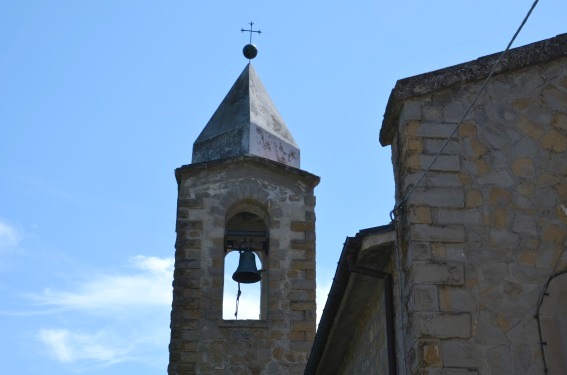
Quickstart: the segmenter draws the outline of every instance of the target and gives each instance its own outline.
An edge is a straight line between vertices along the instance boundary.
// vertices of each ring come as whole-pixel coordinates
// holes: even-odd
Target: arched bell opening
[[[227,320],[240,319],[266,320],[267,310],[268,263],[268,227],[266,223],[267,215],[257,207],[252,205],[245,205],[230,211],[225,229],[224,249],[225,253],[223,295],[223,319]]]

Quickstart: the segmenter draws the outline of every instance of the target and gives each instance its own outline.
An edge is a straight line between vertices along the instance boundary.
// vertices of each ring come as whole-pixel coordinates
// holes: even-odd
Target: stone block
[[[521,117],[516,126],[529,137],[534,140],[538,140],[544,133],[544,129],[540,125],[535,123],[526,117]]]
[[[291,341],[305,341],[306,339],[305,331],[291,331],[288,335],[288,339]]]
[[[508,345],[501,345],[499,346],[495,346],[487,349],[486,354],[487,366],[490,370],[492,374],[514,374],[515,372],[514,365],[511,354],[510,349]]]
[[[297,291],[292,291],[287,294],[287,296],[288,300],[293,301],[303,302],[308,301],[313,301],[315,298],[315,291],[305,290],[295,290]]]
[[[407,152],[412,153],[422,153],[423,151],[423,142],[421,138],[419,137],[408,137],[404,140],[404,144]]]
[[[292,260],[291,263],[291,269],[294,270],[314,270],[315,268],[315,263],[314,261],[296,260]]]
[[[456,127],[456,124],[440,123],[421,123],[421,126],[417,130],[416,135],[426,138],[438,138],[445,139],[450,138],[452,134]],[[453,135],[452,138],[456,138],[456,135]]]
[[[302,290],[307,290],[312,289],[314,290],[316,286],[315,284],[315,280],[314,280],[292,279],[290,281],[289,279],[291,289]]]
[[[435,155],[441,150],[441,155],[460,155],[461,151],[461,147],[459,143],[455,140],[451,140],[446,143],[446,140],[438,139],[429,139],[425,138],[423,142],[423,151],[427,154]]]
[[[408,121],[413,120],[421,120],[421,102],[413,101],[409,101],[404,103],[400,113],[399,120],[400,124],[403,124]]]
[[[543,91],[543,98],[547,106],[549,106],[552,110],[557,111],[565,111],[566,106],[567,102],[567,93],[563,92],[553,85],[548,85]]]
[[[462,188],[463,184],[461,174],[450,172],[442,172],[430,171],[420,183],[419,187],[426,188]],[[416,185],[418,181],[422,178],[423,170],[418,172],[412,173],[406,175],[403,181],[403,189],[406,190],[410,187]]]
[[[408,258],[411,260],[430,260],[432,252],[431,249],[431,244],[428,242],[424,242],[412,241],[408,247]]]
[[[507,228],[508,224],[508,213],[510,210],[506,208],[495,208],[493,212],[492,213],[492,224],[494,228],[499,229],[503,229]]]
[[[409,198],[409,205],[422,205],[434,207],[455,208],[460,208],[464,207],[464,193],[463,189],[453,188],[417,188]]]
[[[438,122],[442,120],[442,106],[436,105],[422,105],[422,118],[424,121],[433,122]]]
[[[442,311],[459,312],[473,312],[477,310],[477,301],[471,291],[463,288],[455,287],[441,287],[439,290],[439,297],[440,307]]]
[[[460,157],[457,155],[441,155],[436,158],[432,155],[416,154],[412,154],[408,159],[407,163],[410,168],[414,170],[425,170],[428,168],[433,171],[450,172],[459,172],[461,168],[460,161]]]
[[[491,245],[497,248],[514,249],[518,248],[519,240],[519,234],[506,230],[498,229],[490,229],[489,236]]]
[[[477,182],[482,185],[492,185],[498,187],[504,188],[508,188],[514,185],[514,180],[506,170],[502,169],[500,170],[496,170],[491,173],[478,177]]]
[[[537,182],[538,187],[545,187],[552,186],[560,182],[560,180],[557,176],[549,174],[543,174],[538,177]]]
[[[486,155],[488,152],[488,148],[481,142],[478,139],[474,138],[467,138],[464,143],[465,152],[465,156],[466,155],[473,158],[477,158]]]
[[[479,225],[482,223],[482,219],[479,210],[475,209],[436,209],[435,212],[435,223],[444,225],[451,224],[474,224]]]
[[[463,285],[464,281],[464,267],[462,263],[432,263],[420,261],[415,261],[412,266],[414,283],[419,284],[432,284],[455,285]]]
[[[443,117],[445,121],[450,122],[455,122],[455,123],[459,122],[465,113],[467,109],[467,107],[464,102],[458,101],[450,101],[443,109]]]
[[[292,249],[305,250],[314,250],[315,246],[314,242],[309,240],[292,240],[291,243],[291,247]]]
[[[292,221],[290,226],[290,230],[298,232],[313,231],[315,227],[315,226],[314,222],[298,221]]]
[[[423,312],[414,314],[413,321],[415,333],[419,337],[424,337],[445,339],[448,338],[469,338],[471,335],[471,317],[469,313],[452,314],[444,313],[427,313]]]
[[[203,208],[203,201],[204,200],[200,199],[190,198],[192,199],[178,199],[178,208],[182,208],[199,209]]]
[[[310,352],[312,344],[311,342],[291,342],[289,346],[292,351],[301,352]]]
[[[465,207],[467,208],[478,207],[482,205],[483,203],[483,199],[481,191],[476,189],[470,189],[466,191],[465,200]]]
[[[560,226],[556,224],[551,224],[546,226],[543,230],[543,234],[542,239],[549,242],[559,244],[564,242],[567,235],[567,231],[564,226]]]
[[[454,340],[441,340],[441,353],[445,367],[453,367],[480,368],[484,367],[484,357],[481,349],[479,345],[468,341],[452,339]]]
[[[409,213],[409,221],[415,223],[432,224],[431,208],[427,206],[410,206]]]
[[[506,345],[510,343],[510,340],[500,326],[502,317],[506,315],[502,313],[498,315],[491,312],[481,311],[476,318],[475,341],[482,345]]]
[[[304,201],[304,202],[306,206],[311,208],[311,209],[315,207],[316,203],[316,197],[313,195],[309,195],[311,196],[305,196]]]
[[[562,129],[563,131],[567,131],[567,114],[558,112],[559,113],[555,113],[552,121],[552,125],[556,128],[558,129]]]
[[[437,290],[437,286],[433,285],[414,285],[412,291],[413,299],[412,297],[413,307],[413,311],[439,311],[438,296]]]
[[[294,331],[314,331],[315,327],[315,322],[313,321],[292,321],[291,324],[291,330]]]
[[[291,310],[308,310],[306,311],[313,310],[313,312],[316,308],[315,302],[291,302]]]
[[[419,360],[421,367],[441,367],[442,363],[441,357],[440,353],[439,340],[417,340]]]
[[[460,137],[476,137],[477,135],[477,127],[476,123],[472,122],[468,122],[466,121],[461,124],[461,125],[458,130],[458,133]]]
[[[305,220],[309,222],[315,222],[316,218],[315,213],[311,211],[306,211],[305,214]]]
[[[512,171],[516,176],[526,178],[535,178],[535,167],[532,160],[526,157],[517,157],[512,164]]]
[[[515,232],[521,235],[528,235],[537,236],[537,228],[538,228],[535,217],[530,215],[520,214],[522,213],[516,213],[513,220],[512,227],[513,232]]]
[[[414,240],[436,242],[458,242],[460,243],[465,242],[465,233],[463,225],[438,225],[416,224],[410,225],[411,231],[410,238]]]
[[[499,129],[488,127],[483,127],[481,132],[479,134],[479,139],[484,143],[488,144],[489,148],[496,150],[500,150],[504,149],[507,144],[511,142],[511,141],[507,134],[503,131]]]

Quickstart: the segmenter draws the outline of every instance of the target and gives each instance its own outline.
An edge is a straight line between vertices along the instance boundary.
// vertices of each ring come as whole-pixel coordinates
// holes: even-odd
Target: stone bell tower
[[[320,178],[300,169],[300,152],[296,143],[253,68],[249,62],[195,142],[193,148],[192,163],[176,169],[175,174],[178,184],[177,232],[172,306],[169,374],[302,374],[315,334],[315,202],[314,189]],[[223,276],[235,271],[225,268],[225,257],[229,252],[245,250],[244,246],[258,257],[261,270],[260,317],[256,320],[224,320],[222,314],[224,285],[235,282]]]

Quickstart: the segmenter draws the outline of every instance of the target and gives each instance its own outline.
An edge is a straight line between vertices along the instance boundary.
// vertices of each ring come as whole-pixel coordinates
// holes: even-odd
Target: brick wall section
[[[544,284],[552,274],[567,268],[566,240],[567,236],[567,59],[564,58],[495,76],[477,103],[473,112],[451,140],[432,170],[410,198],[398,219],[397,225],[403,270],[401,281],[403,290],[404,326],[398,340],[404,335],[405,350],[410,374],[524,374],[543,373],[537,323],[534,317]],[[399,127],[392,146],[398,201],[413,186],[442,144],[449,136],[481,83],[476,82],[438,91],[405,104],[401,112]],[[404,361],[402,354],[398,353],[400,362]]]
[[[305,172],[252,158],[242,157],[232,161],[184,167],[176,170],[179,186],[178,211],[176,229],[177,233],[172,308],[169,374],[299,374],[303,372],[315,332],[315,198],[312,191],[320,179]],[[251,209],[264,213],[269,232],[269,250],[267,270],[262,277],[268,296],[266,320],[222,320],[224,264],[224,230],[228,212]]]

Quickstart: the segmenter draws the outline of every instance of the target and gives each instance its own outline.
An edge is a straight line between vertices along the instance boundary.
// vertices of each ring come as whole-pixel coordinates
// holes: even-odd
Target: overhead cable
[[[390,213],[390,217],[393,222],[401,206],[406,203],[409,198],[430,171],[440,155],[449,143],[451,139],[456,133],[459,128],[473,108],[474,105],[490,80],[504,57],[509,50],[518,35],[526,23],[537,4],[540,0],[535,0],[518,28],[511,39],[503,52],[499,55],[490,72],[477,92],[466,110],[456,125],[452,132],[435,155],[428,166],[417,181],[406,194],[394,207]]]

